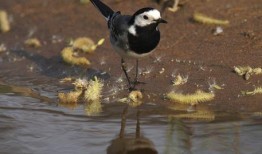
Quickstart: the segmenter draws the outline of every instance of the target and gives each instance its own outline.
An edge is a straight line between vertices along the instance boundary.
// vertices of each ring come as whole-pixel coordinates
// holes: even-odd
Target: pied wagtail
[[[138,58],[143,57],[150,54],[153,49],[157,46],[160,40],[160,33],[158,27],[159,23],[168,23],[162,19],[159,11],[153,8],[148,7],[140,9],[132,15],[121,15],[120,11],[116,12],[103,3],[99,0],[90,0],[94,6],[98,9],[107,20],[107,24],[110,31],[110,41],[112,45],[115,49],[117,53],[121,56],[121,66],[127,79],[129,86],[129,90],[135,89],[135,85],[139,83],[137,79],[138,75]],[[132,84],[126,70],[125,65],[124,58],[136,58],[136,73],[134,82]]]

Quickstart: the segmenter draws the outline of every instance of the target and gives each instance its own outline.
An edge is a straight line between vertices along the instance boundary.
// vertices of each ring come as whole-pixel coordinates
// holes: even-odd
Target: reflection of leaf
[[[164,153],[165,154],[178,154],[187,153],[191,153],[191,142],[192,144],[191,137],[192,134],[190,129],[184,121],[180,119],[172,117],[173,116],[168,116],[168,127],[166,135],[166,139],[167,139],[165,144],[166,146]]]
[[[198,111],[191,113],[187,113],[183,114],[173,115],[173,117],[178,118],[187,119],[202,120],[212,121],[215,120],[215,114],[213,112],[209,111]]]
[[[60,103],[62,105],[72,105],[70,104],[74,105],[77,104],[78,101],[80,96],[82,93],[82,91],[70,91],[72,92],[64,93],[58,93],[59,104]]]
[[[88,116],[96,115],[102,112],[102,106],[100,101],[96,100],[96,101],[89,102],[85,104],[85,111]]]
[[[78,105],[77,102],[66,103],[60,102],[59,101],[58,105],[66,108],[73,109],[77,108]]]
[[[5,85],[5,84],[0,82],[0,93],[10,93],[10,92],[19,94],[20,95],[30,97],[37,99],[39,99],[41,101],[49,103],[53,103],[54,101],[51,99],[45,96],[43,96],[37,92],[31,89],[31,88],[19,86],[9,85]]]
[[[197,90],[195,93],[191,94],[185,94],[173,92],[171,92],[167,94],[167,98],[168,98],[173,101],[183,104],[187,104],[194,105],[198,104],[202,102],[205,102],[213,100],[215,96],[214,93],[210,93],[204,92],[200,90]]]

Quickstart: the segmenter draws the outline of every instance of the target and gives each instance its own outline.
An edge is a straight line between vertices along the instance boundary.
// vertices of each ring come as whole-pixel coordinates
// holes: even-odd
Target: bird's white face
[[[154,9],[152,10],[151,10],[144,12],[143,13],[136,16],[134,22],[135,25],[140,27],[144,27],[149,25],[153,23],[157,23],[158,20],[161,19],[161,16],[159,11],[155,9]]]

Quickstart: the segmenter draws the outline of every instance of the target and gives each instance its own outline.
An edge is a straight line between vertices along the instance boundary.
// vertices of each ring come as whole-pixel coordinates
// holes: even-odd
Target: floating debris
[[[245,80],[248,80],[251,76],[251,75],[255,74],[256,75],[262,74],[262,68],[252,68],[249,66],[243,66],[245,67],[241,66],[234,66],[234,70],[239,76],[243,76]]]
[[[250,116],[258,117],[262,117],[262,112],[261,111],[259,112],[255,112]]]
[[[196,105],[202,102],[205,102],[213,100],[215,96],[214,93],[209,93],[201,91],[203,90],[198,90],[195,93],[191,94],[185,94],[173,92],[171,92],[167,94],[167,98],[171,100],[179,103],[184,104]]]
[[[87,113],[93,113],[98,112],[99,108],[99,105],[101,108],[101,103],[100,105],[97,103],[100,103],[100,99],[103,86],[103,82],[96,77],[94,78],[96,79],[87,81],[86,79],[77,79],[72,83],[75,87],[74,86],[74,90],[67,93],[58,93],[59,104],[64,105],[62,106],[67,106],[72,107],[70,106],[75,106],[79,103],[85,103],[86,105],[86,109]]]
[[[82,91],[86,90],[88,85],[88,81],[85,79],[81,79],[80,78],[76,79],[72,84],[75,86],[75,90]]]
[[[212,82],[208,82],[209,86],[209,91],[213,93],[216,91],[214,90],[220,90],[224,89],[224,88],[218,85],[214,79]]]
[[[78,38],[70,43],[74,49],[80,50],[84,52],[91,53],[95,52],[94,51],[97,47],[98,46],[102,45],[105,39],[103,39],[103,38],[99,40],[97,44],[95,44],[93,40],[87,37],[82,37]]]
[[[252,91],[242,91],[242,94],[245,95],[251,95],[262,94],[262,87],[258,87],[256,88]]]
[[[81,5],[82,4],[86,4],[90,2],[90,0],[80,0]]]
[[[6,48],[5,44],[0,44],[0,53],[3,52],[5,52],[7,48]]]
[[[69,64],[74,65],[76,65],[87,66],[91,64],[89,60],[84,57],[76,57],[74,53],[74,49],[71,47],[67,47],[63,49],[61,53],[61,55],[64,61]]]
[[[88,86],[84,94],[84,100],[88,102],[91,101],[96,101],[100,99],[101,97],[102,87],[103,89],[104,84],[102,80],[98,79],[97,78],[96,76],[94,80],[89,81]]]
[[[75,81],[77,79],[70,77],[66,77],[62,79],[58,82],[63,83],[71,83]]]
[[[187,83],[188,79],[188,76],[184,76],[186,77],[180,75],[180,74],[174,77],[176,78],[171,82],[173,82],[173,86],[182,85],[186,83]]]
[[[203,14],[199,13],[194,13],[193,18],[195,21],[200,23],[212,25],[212,24],[215,25],[228,25],[229,23],[229,21],[227,20],[221,20],[209,17]]]
[[[168,7],[168,10],[172,12],[174,12],[178,11],[179,7],[178,4],[179,6],[179,0],[174,0],[174,2],[172,3],[174,3],[172,7]],[[169,3],[167,0],[166,3]],[[163,5],[164,5],[164,4],[163,3]]]
[[[6,11],[0,10],[0,31],[4,33],[10,31],[10,22],[9,24],[8,16]]]
[[[61,54],[64,61],[69,64],[76,65],[80,65],[87,66],[91,64],[89,60],[84,57],[79,57],[78,55],[79,51],[81,51],[85,53],[90,53],[94,52],[94,51],[97,47],[98,46],[102,45],[105,39],[100,39],[96,45],[90,38],[84,37],[79,37],[81,38],[77,38],[75,41],[71,41],[70,44],[71,47],[67,47],[62,50]]]
[[[200,120],[211,121],[215,120],[215,114],[213,112],[209,111],[200,111],[202,110],[191,113],[180,114],[176,115],[172,115],[172,117],[178,118],[181,119],[185,119]]]
[[[135,107],[140,106],[142,103],[143,93],[142,95],[141,91],[136,91],[138,90],[134,91],[133,91],[129,93],[128,97],[124,98],[118,100],[118,102],[125,103],[129,104],[130,106]]]
[[[35,48],[37,48],[41,47],[41,41],[40,43],[39,39],[35,38],[29,38],[31,39],[27,39],[25,42],[25,45]]]
[[[142,99],[143,97],[142,93],[140,92],[142,91],[139,91],[135,90],[137,91],[132,91],[129,95],[128,97],[134,102],[136,102]]]
[[[165,72],[165,68],[163,68],[158,72],[161,74],[163,74]]]
[[[216,35],[221,35],[223,32],[223,28],[219,26],[217,27],[216,27],[213,33],[213,35],[218,36]]]

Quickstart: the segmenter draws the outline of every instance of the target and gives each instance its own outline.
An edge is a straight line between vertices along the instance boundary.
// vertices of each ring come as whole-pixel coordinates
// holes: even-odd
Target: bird
[[[138,82],[138,59],[139,59],[148,55],[156,48],[159,43],[160,39],[160,32],[158,26],[161,23],[167,23],[167,21],[162,18],[159,11],[157,9],[150,7],[145,7],[138,10],[132,15],[122,15],[120,11],[114,11],[100,0],[89,0],[100,12],[105,18],[107,22],[107,26],[110,32],[110,42],[113,47],[117,53],[121,56],[121,67],[126,77],[129,87],[129,91],[135,90],[136,85],[143,82]],[[134,81],[132,83],[126,69],[125,59],[136,59],[136,72]]]

